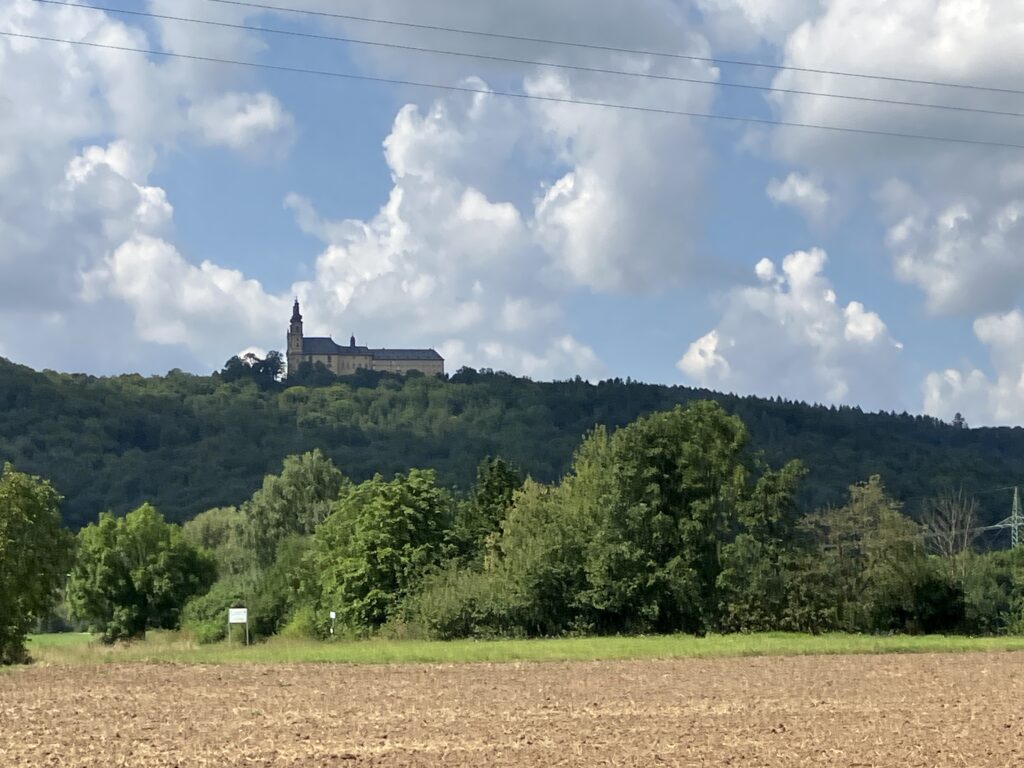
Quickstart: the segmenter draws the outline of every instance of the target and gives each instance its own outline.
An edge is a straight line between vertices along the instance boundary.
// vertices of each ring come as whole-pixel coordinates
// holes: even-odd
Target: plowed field
[[[0,765],[6,766],[455,766],[724,766],[1024,766],[1024,654],[978,654],[958,655],[814,657],[582,663],[377,667],[330,665],[262,666],[112,665],[85,667],[36,667],[0,674]]]

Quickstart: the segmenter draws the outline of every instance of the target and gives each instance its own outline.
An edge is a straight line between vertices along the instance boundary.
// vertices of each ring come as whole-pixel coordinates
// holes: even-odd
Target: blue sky
[[[34,367],[102,374],[183,369],[205,374],[242,349],[282,348],[292,297],[301,297],[309,331],[384,346],[433,346],[445,354],[449,366],[493,367],[540,379],[613,376],[950,417],[959,410],[974,424],[1020,424],[1024,418],[1024,151],[712,121],[242,68],[0,36],[0,355]],[[1010,0],[680,0],[521,2],[293,0],[296,8],[642,49],[1021,90],[1023,7]],[[942,111],[435,56],[18,0],[0,6],[0,31],[491,90],[869,129],[1022,143],[1019,118]],[[736,66],[450,34],[195,0],[110,0],[113,8],[655,74],[1024,112],[1024,95]]]

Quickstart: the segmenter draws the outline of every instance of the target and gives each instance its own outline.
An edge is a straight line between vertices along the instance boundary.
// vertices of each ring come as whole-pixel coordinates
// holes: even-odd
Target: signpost
[[[330,617],[332,624],[331,623],[330,635],[334,635],[335,631],[336,611],[330,611]]]
[[[247,608],[229,608],[228,613],[228,639],[230,642],[231,628],[232,624],[245,624],[245,630],[246,646],[249,646],[249,633],[247,612]]]

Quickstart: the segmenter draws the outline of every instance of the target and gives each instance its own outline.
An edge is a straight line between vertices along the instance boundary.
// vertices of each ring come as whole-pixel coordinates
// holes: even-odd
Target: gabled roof
[[[340,355],[365,356],[369,355],[371,351],[366,347],[355,347],[339,345],[330,338],[326,337],[303,337],[303,354],[318,355]]]
[[[405,360],[428,361],[443,361],[442,357],[434,349],[373,349],[363,346],[341,346],[329,337],[303,337],[303,354],[310,355],[361,356],[368,356],[377,360],[398,361]]]
[[[443,361],[443,358],[434,349],[371,349],[370,352],[375,360],[408,360],[431,361]]]

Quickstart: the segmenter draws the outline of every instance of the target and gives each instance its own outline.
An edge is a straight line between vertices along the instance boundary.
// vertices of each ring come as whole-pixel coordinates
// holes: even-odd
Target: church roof
[[[375,360],[420,360],[424,361],[429,360],[441,361],[443,359],[434,349],[372,349],[370,352]]]
[[[378,360],[396,360],[443,361],[442,357],[433,349],[373,349],[363,346],[341,346],[329,337],[303,337],[303,355],[369,356]]]
[[[368,348],[364,347],[359,347],[341,346],[328,337],[303,337],[303,353],[313,355],[366,355],[370,352]]]

